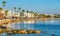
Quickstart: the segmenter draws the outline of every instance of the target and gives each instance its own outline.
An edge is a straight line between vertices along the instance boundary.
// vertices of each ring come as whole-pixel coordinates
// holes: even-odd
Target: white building
[[[20,15],[20,17],[24,18],[25,17],[29,18],[34,17],[34,14],[33,13],[21,12]]]
[[[13,12],[13,16],[16,17],[20,17],[20,13],[17,13]]]

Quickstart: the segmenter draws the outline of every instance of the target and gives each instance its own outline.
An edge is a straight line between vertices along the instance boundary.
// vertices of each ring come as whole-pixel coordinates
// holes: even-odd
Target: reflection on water
[[[46,20],[45,21],[46,25],[48,23],[52,24],[56,21],[52,20],[48,20],[50,21]]]
[[[33,24],[53,24],[51,25],[55,24],[53,25],[57,24],[58,21],[58,25],[60,22],[59,23],[60,20],[57,21],[55,18],[55,20],[41,20],[37,21],[39,20],[36,21],[32,20],[20,22],[9,24],[7,26],[14,29],[20,29],[21,25],[22,27],[26,27],[30,28],[30,24],[31,24],[35,25]],[[32,26],[32,25],[31,25],[31,26]]]
[[[51,23],[54,23],[54,20],[51,20]]]
[[[27,20],[29,21],[24,21],[24,24],[34,24],[36,22],[33,20]]]

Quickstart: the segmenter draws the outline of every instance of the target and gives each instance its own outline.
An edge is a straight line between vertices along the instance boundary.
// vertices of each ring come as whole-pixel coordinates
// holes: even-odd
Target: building
[[[21,12],[20,15],[21,18],[26,18],[24,17],[29,18],[33,18],[34,16],[34,14],[33,13]]]
[[[1,16],[5,16],[7,18],[12,18],[12,17],[16,18],[14,17],[19,18],[30,18],[34,17],[34,14],[33,13],[21,12],[20,13],[18,12],[16,13],[13,11],[8,10],[7,14],[7,16],[5,11],[7,10],[3,10],[0,14],[1,18],[4,18]]]
[[[16,17],[20,17],[20,13],[13,13],[12,17],[13,16]]]

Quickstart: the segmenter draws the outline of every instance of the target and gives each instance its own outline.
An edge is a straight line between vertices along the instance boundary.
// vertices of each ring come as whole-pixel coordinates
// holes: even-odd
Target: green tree
[[[6,14],[8,14],[8,10],[6,10],[4,11],[5,15],[4,13],[5,17],[4,17],[6,20],[7,17],[5,16],[9,16]]]
[[[39,14],[39,17],[46,17],[46,15],[44,14]]]
[[[8,10],[5,11],[5,16],[7,16],[8,12]]]
[[[25,10],[22,10],[22,12],[25,12]]]
[[[0,8],[0,12],[4,9]]]
[[[34,14],[35,18],[37,18],[39,14],[36,12]]]

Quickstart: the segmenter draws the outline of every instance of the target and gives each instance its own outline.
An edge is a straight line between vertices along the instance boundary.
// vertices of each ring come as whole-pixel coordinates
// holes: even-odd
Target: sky
[[[14,10],[12,9],[15,7],[17,7],[17,10],[20,6],[21,9],[33,11],[38,13],[42,13],[46,14],[44,13],[51,14],[60,14],[60,0],[5,0],[7,2],[5,8],[6,9]],[[0,7],[2,7],[2,2],[3,0],[0,0]]]

